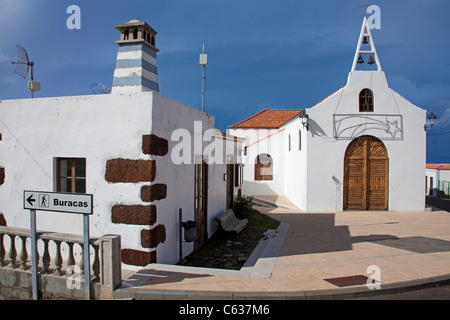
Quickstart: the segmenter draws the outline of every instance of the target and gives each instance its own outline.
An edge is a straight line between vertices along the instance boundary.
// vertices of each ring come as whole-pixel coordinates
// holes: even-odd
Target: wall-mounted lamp
[[[425,130],[429,128],[430,129],[432,129],[433,125],[434,125],[437,118],[433,113],[429,113],[431,114],[427,115],[427,124],[424,125],[424,128]],[[427,125],[428,123],[428,127]]]
[[[309,130],[309,126],[308,122],[309,120],[309,116],[307,115],[305,110],[304,110],[299,114],[299,118],[301,122],[302,123],[304,128],[306,128],[306,130]]]

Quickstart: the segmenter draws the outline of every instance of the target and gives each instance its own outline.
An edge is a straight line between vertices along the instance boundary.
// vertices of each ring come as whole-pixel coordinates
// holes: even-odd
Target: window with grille
[[[80,193],[86,193],[86,158],[57,158],[56,165],[57,163],[57,192]]]
[[[364,89],[360,92],[359,99],[359,111],[362,112],[374,112],[374,97],[373,92],[369,89]]]

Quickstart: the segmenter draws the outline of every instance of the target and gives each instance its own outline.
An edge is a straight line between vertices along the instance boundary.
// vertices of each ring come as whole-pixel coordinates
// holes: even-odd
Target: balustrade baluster
[[[6,252],[4,246],[3,240],[4,236],[4,234],[0,234],[0,267],[4,267],[6,264],[4,261],[5,256]]]
[[[27,270],[28,269],[27,262],[28,255],[26,247],[26,242],[27,236],[20,236],[22,243],[21,251],[19,256],[21,265],[20,269],[25,270]]]
[[[67,267],[66,272],[67,275],[70,275],[74,273],[75,260],[73,252],[73,247],[74,243],[72,242],[67,242],[67,244],[69,248],[67,263]]]
[[[94,277],[93,281],[96,281],[100,279],[99,275],[100,273],[99,254],[99,245],[93,245],[94,251],[94,255],[93,270]]]
[[[61,269],[62,267],[63,259],[62,261],[61,248],[61,241],[55,240],[53,240],[56,245],[56,253],[54,262],[56,267],[56,271],[53,273],[57,275],[62,275]]]
[[[42,239],[42,240],[44,243],[44,251],[42,259],[43,267],[43,273],[49,273],[50,257],[48,246],[49,240],[47,239]]]
[[[15,263],[17,255],[17,252],[15,246],[15,239],[16,235],[13,235],[9,234],[10,240],[11,240],[10,245],[9,257],[10,259],[10,266],[11,268],[15,268],[17,267]]]

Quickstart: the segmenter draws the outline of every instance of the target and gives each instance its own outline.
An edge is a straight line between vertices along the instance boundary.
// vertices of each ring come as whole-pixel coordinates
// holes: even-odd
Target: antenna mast
[[[202,77],[202,110],[204,113],[205,109],[205,88],[206,72],[206,68],[208,57],[207,59],[207,55],[205,52],[205,48],[203,43],[202,54],[201,52],[200,57],[199,62],[202,67],[202,72],[203,70]]]

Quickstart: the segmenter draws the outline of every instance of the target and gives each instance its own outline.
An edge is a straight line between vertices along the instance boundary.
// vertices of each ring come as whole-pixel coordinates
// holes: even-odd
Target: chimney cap
[[[132,27],[139,27],[143,26],[146,30],[147,31],[154,35],[158,34],[157,33],[153,28],[149,26],[146,22],[140,21],[136,19],[133,19],[123,24],[119,24],[114,26],[117,30],[121,31]]]

